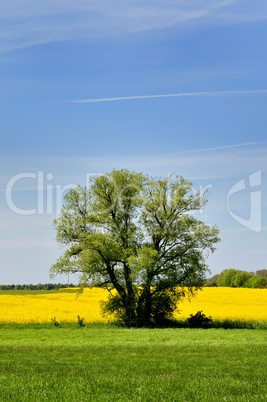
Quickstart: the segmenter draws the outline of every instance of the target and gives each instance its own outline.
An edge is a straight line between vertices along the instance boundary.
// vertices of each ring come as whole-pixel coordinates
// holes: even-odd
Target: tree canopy
[[[180,298],[188,292],[192,294],[202,286],[208,267],[205,262],[205,256],[214,250],[214,246],[219,240],[217,227],[211,227],[197,218],[195,212],[201,210],[206,202],[202,195],[193,191],[193,184],[180,177],[157,178],[124,169],[114,170],[104,175],[94,177],[86,188],[79,186],[66,194],[60,216],[54,222],[57,233],[57,241],[66,246],[64,254],[51,268],[51,275],[67,273],[81,273],[81,281],[98,283],[99,286],[106,286],[110,292],[109,299],[103,306],[103,313],[113,314],[128,325],[148,325],[161,322],[172,317]]]
[[[256,275],[252,272],[248,272],[235,269],[225,269],[219,274],[217,279],[216,286],[229,287],[236,287],[259,288],[267,288],[267,278],[263,276],[265,275],[265,269],[256,271]]]

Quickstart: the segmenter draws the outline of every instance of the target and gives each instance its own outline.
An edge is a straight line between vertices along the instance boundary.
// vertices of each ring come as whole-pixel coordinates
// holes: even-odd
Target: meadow
[[[100,300],[106,300],[108,293],[105,289],[97,288],[85,288],[82,294],[77,293],[76,289],[63,289],[59,291],[0,291],[0,323],[49,323],[54,318],[59,322],[63,322],[68,323],[77,322],[77,315],[84,318],[85,323],[100,322],[106,323],[112,321],[112,317],[102,317],[100,309]],[[179,310],[174,314],[177,320],[186,320],[190,315],[202,310],[206,316],[210,316],[215,320],[222,320],[267,322],[267,289],[259,289],[216,287],[212,288],[208,287],[198,292],[197,296],[189,300],[185,299],[180,302],[178,306]]]
[[[175,328],[157,329],[138,328],[133,329],[116,327],[112,325],[96,324],[80,328],[71,324],[65,327],[56,327],[52,325],[31,325],[21,326],[12,324],[0,327],[0,401],[156,401],[265,401],[267,392],[266,373],[266,360],[267,344],[266,331],[242,329],[231,330],[217,329],[179,329]]]

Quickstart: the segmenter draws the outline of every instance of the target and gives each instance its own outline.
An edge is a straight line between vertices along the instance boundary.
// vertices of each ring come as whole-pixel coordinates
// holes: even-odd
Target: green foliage
[[[267,269],[261,269],[263,270],[258,270],[256,271],[256,275],[260,277],[267,278]]]
[[[234,287],[249,287],[248,285],[249,281],[253,278],[253,274],[243,271],[238,271],[234,276],[232,279],[231,285]]]
[[[216,282],[212,281],[208,282],[207,281],[204,285],[204,287],[217,287],[218,286]]]
[[[239,272],[238,270],[234,269],[224,269],[220,274],[217,281],[217,285],[220,287],[228,287],[233,286],[234,279],[237,272]]]
[[[208,226],[196,218],[192,213],[202,209],[206,202],[202,195],[193,191],[193,185],[181,177],[161,179],[155,179],[147,175],[126,170],[113,170],[112,172],[92,179],[89,188],[76,187],[66,194],[61,214],[54,222],[57,233],[57,240],[66,247],[65,254],[51,267],[51,275],[80,272],[82,283],[89,282],[116,289],[117,294],[112,293],[106,305],[102,306],[104,314],[113,313],[128,326],[150,325],[171,318],[180,298],[186,295],[184,290],[177,292],[176,287],[190,287],[190,293],[194,294],[203,284],[207,268],[203,253],[214,252],[214,244],[219,241],[218,228]]]
[[[190,317],[186,320],[189,324],[190,328],[209,328],[212,322],[213,321],[211,317],[207,317],[202,311],[198,311],[195,315],[191,314],[190,313]]]
[[[217,287],[218,286],[216,281],[208,281],[204,283],[204,287]]]
[[[51,320],[54,325],[54,326],[59,327],[60,325],[58,321],[57,322],[56,317],[52,318]]]
[[[257,275],[243,271],[232,269],[224,269],[220,274],[217,281],[218,286],[238,287],[255,288],[267,288],[267,278],[264,277],[264,271],[261,276]],[[256,271],[257,273],[261,271]],[[208,283],[205,285],[208,286]]]
[[[154,293],[149,290],[149,294],[145,295],[143,290],[138,287],[134,287],[135,295],[135,305],[131,306],[137,313],[135,317],[130,321],[128,315],[127,315],[125,306],[121,297],[119,294],[114,295],[110,295],[107,302],[102,302],[101,305],[102,312],[104,316],[109,315],[114,315],[120,323],[126,326],[133,326],[137,327],[150,326],[170,326],[170,320],[173,320],[173,314],[177,307],[177,304],[181,298],[185,297],[186,293],[190,298],[190,292],[184,289],[179,289],[176,287],[165,289],[160,292],[156,292]],[[147,320],[147,315],[150,314],[150,321]]]
[[[81,318],[78,314],[77,317],[78,326],[83,327],[85,326],[84,322],[84,318]]]
[[[218,281],[219,274],[218,274],[214,275],[214,276],[210,278],[205,280],[204,287],[214,287],[218,286],[217,283],[217,279]]]
[[[254,288],[267,288],[267,278],[256,275],[255,275],[251,277],[247,283],[247,287]]]

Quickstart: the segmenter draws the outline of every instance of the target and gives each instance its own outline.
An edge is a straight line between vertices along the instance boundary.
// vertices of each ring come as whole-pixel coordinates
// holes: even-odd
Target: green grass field
[[[42,401],[46,400],[59,401],[205,401],[265,401],[267,392],[266,375],[266,362],[267,342],[266,331],[242,329],[229,330],[219,329],[129,329],[105,325],[93,325],[80,328],[74,325],[59,328],[52,325],[26,326],[11,325],[0,327],[0,401]]]

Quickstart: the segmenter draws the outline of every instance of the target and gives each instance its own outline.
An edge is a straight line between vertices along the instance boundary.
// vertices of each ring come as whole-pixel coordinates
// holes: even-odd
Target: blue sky
[[[62,248],[56,242],[52,222],[59,209],[65,186],[85,184],[87,175],[107,172],[114,168],[127,168],[163,176],[171,172],[184,176],[194,182],[196,190],[209,188],[209,202],[202,216],[205,222],[219,225],[222,240],[216,252],[207,260],[213,275],[226,268],[233,268],[255,271],[266,267],[267,221],[267,142],[266,138],[267,116],[267,57],[266,48],[267,26],[267,2],[260,0],[124,1],[120,0],[108,1],[63,0],[57,1],[10,0],[0,2],[0,129],[1,141],[0,158],[0,251],[1,283],[36,283],[49,281],[49,268],[62,253]],[[57,277],[55,281],[66,281],[66,277]]]

